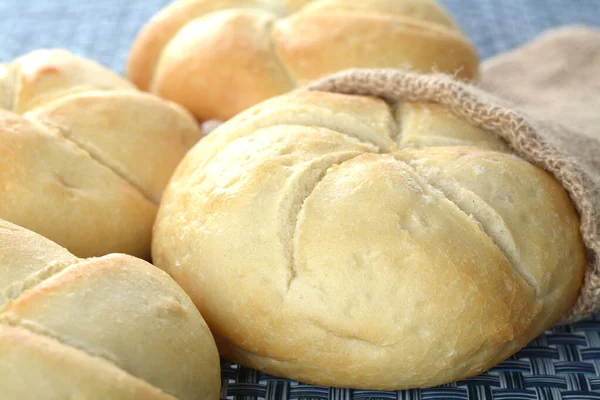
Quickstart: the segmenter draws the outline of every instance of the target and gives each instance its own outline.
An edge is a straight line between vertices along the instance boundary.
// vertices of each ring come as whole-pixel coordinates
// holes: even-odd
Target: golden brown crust
[[[2,285],[9,284],[5,296],[0,296],[0,385],[11,393],[22,393],[17,398],[64,398],[64,393],[74,393],[87,398],[137,398],[147,398],[191,400],[198,398],[217,400],[220,388],[219,358],[213,338],[206,324],[190,299],[168,275],[146,262],[127,255],[117,254],[84,260],[78,259],[56,244],[18,226],[0,220],[0,248],[12,254],[0,257],[0,271],[8,269],[12,281],[1,280]],[[22,388],[23,378],[32,380],[27,388]],[[27,240],[28,248],[23,252],[23,240]],[[35,358],[36,368],[28,366]],[[109,387],[100,390],[99,384]]]
[[[173,3],[154,16],[140,32],[132,47],[127,66],[128,77],[142,90],[149,90],[185,106],[200,120],[227,119],[244,109],[265,99],[288,91],[311,80],[336,71],[353,67],[374,67],[403,68],[424,72],[434,71],[451,74],[467,79],[476,79],[478,75],[478,57],[473,47],[461,33],[445,9],[433,0],[376,0],[369,2],[352,2],[337,0],[221,0],[193,0]]]
[[[191,296],[217,338],[220,351],[226,358],[275,374],[317,384],[359,388],[390,389],[431,386],[475,375],[504,359],[552,324],[571,307],[581,284],[585,263],[578,218],[564,189],[549,174],[515,157],[487,132],[472,128],[437,106],[400,103],[397,113],[378,100],[337,94],[299,91],[266,101],[236,116],[187,153],[165,193],[154,228],[153,257],[155,264],[169,273]],[[440,139],[433,147],[413,145],[425,136]],[[472,146],[450,147],[456,139]]]
[[[440,190],[466,213],[474,217],[511,263],[512,267],[534,288],[538,301],[543,305],[542,318],[535,320],[534,332],[555,323],[566,313],[574,302],[583,278],[583,269],[563,267],[570,264],[580,266],[585,264],[585,252],[579,237],[579,220],[566,192],[557,180],[544,171],[512,155],[470,148],[439,147],[414,151],[407,149],[397,154],[398,158],[406,161],[431,184]]]
[[[443,27],[451,29],[458,30],[458,25],[443,6],[435,0],[405,0],[399,1],[379,0],[359,1],[337,0],[321,0],[317,1],[313,1],[305,6],[301,12],[317,12],[321,13],[342,11],[347,12],[353,12],[365,14],[380,14],[389,16],[410,17],[418,20],[430,22]]]
[[[209,330],[187,295],[163,272],[133,257],[121,255],[110,255],[101,258],[82,261],[67,268],[22,293],[19,297],[5,306],[0,317],[0,323],[24,327],[32,331],[58,339],[62,343],[81,349],[93,356],[107,359],[128,373],[180,399],[214,397],[219,391],[214,382],[219,382],[218,356]],[[123,337],[143,339],[143,345],[133,345]],[[118,316],[110,314],[119,309]]]
[[[151,90],[163,97],[177,102],[185,107],[201,120],[215,119],[224,120],[258,102],[294,89],[295,84],[289,77],[272,49],[270,32],[274,19],[273,14],[252,10],[233,10],[210,14],[202,18],[192,21],[182,28],[164,49],[160,61],[157,66]],[[223,90],[224,81],[228,83],[235,90]]]
[[[17,78],[15,82],[15,101],[11,110],[20,114],[51,101],[69,94],[92,90],[135,90],[131,83],[109,70],[90,60],[75,56],[64,50],[45,49],[34,51],[18,58],[13,61],[13,67]]]
[[[44,336],[35,334],[21,328],[0,325],[0,384],[3,396],[13,399],[32,400],[42,398],[50,400],[62,400],[66,398],[83,398],[93,400],[113,399],[118,400],[175,400],[175,398],[128,374],[106,361],[92,357],[79,350],[64,345]]]
[[[53,263],[66,263],[71,264],[77,259],[64,248],[43,237],[4,220],[0,219],[0,247],[3,249],[0,253],[0,307],[3,303],[3,298],[2,293],[15,282],[24,280],[28,276],[33,274]]]
[[[364,68],[387,67],[419,72],[444,72],[468,79],[477,75],[477,55],[469,43],[459,34],[426,22],[413,19],[380,15],[368,15],[340,11],[320,14],[302,13],[280,21],[274,27],[274,42],[278,53],[292,75],[302,85],[335,71],[343,70],[349,67]]]
[[[201,137],[201,132],[192,117],[181,108],[161,100],[154,96],[136,91],[115,91],[111,92],[91,91],[66,97],[34,110],[24,115],[28,119],[41,122],[59,130],[67,139],[75,143],[103,164],[114,170],[156,204],[161,200],[162,192],[175,168],[185,154]]]
[[[181,158],[202,136],[201,129],[190,114],[180,106],[137,91],[129,82],[94,62],[78,57],[63,50],[40,50],[25,55],[0,68],[0,106],[7,108],[0,111],[0,168],[3,172],[0,176],[0,217],[42,234],[66,247],[79,256],[98,256],[113,252],[122,252],[145,258],[149,258],[151,228],[162,191]]]
[[[395,118],[399,125],[399,132],[396,141],[399,146],[415,148],[446,146],[472,146],[504,152],[509,152],[508,146],[500,138],[485,131],[455,116],[441,105],[433,103],[419,103],[407,101],[400,103],[395,112]]]
[[[149,90],[151,85],[155,69],[161,57],[161,53],[168,43],[177,33],[183,27],[192,20],[210,13],[231,8],[259,8],[259,0],[195,0],[193,1],[176,1],[166,7],[152,18],[142,29],[132,46],[127,66],[127,74],[130,80],[142,90]]]
[[[5,166],[0,177],[0,217],[38,233],[66,247],[75,254],[82,256],[97,256],[112,252],[125,252],[142,257],[148,257],[151,227],[157,206],[147,199],[126,181],[94,159],[86,152],[56,132],[34,124],[14,114],[0,111],[0,159]]]

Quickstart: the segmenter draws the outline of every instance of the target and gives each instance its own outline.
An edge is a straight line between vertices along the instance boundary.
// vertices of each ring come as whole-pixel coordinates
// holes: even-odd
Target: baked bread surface
[[[0,67],[0,217],[50,238],[80,257],[97,256],[118,252],[149,258],[151,228],[162,192],[175,168],[185,153],[203,134],[190,114],[179,106],[138,91],[128,82],[102,66],[62,50],[37,50]]]
[[[171,4],[154,16],[139,33],[132,46],[127,65],[127,75],[140,89],[150,91],[184,106],[200,120],[226,120],[245,109],[263,100],[287,92],[312,80],[337,71],[353,67],[387,67],[422,72],[436,71],[455,75],[464,79],[477,79],[479,65],[477,53],[444,8],[433,0],[181,0]]]
[[[504,359],[559,320],[574,302],[581,284],[586,260],[576,213],[564,189],[551,175],[514,155],[500,139],[461,120],[436,104],[405,102],[392,106],[373,98],[312,91],[296,91],[259,104],[231,119],[197,144],[185,157],[167,188],[154,227],[152,253],[155,264],[170,274],[190,295],[208,323],[223,357],[277,375],[321,385],[379,389],[396,389],[436,385],[478,374]]]
[[[168,275],[146,262],[127,255],[113,254],[99,258],[79,259],[60,246],[32,232],[0,219],[0,385],[4,399],[146,399],[167,400],[218,399],[220,384],[219,358],[214,340],[206,324],[190,299]]]

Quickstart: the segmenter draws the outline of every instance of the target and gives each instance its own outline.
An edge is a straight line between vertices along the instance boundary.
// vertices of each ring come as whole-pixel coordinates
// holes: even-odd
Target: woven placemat
[[[407,390],[403,391],[372,391],[330,388],[307,385],[279,378],[248,368],[222,361],[222,376],[223,382],[221,398],[226,400],[408,400],[600,400],[600,315],[593,318],[570,325],[555,327],[534,340],[512,357],[483,374],[461,381],[433,388]]]

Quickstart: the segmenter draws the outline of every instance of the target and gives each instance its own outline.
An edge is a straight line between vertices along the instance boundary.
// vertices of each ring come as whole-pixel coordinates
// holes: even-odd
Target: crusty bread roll
[[[28,230],[0,219],[0,384],[3,399],[114,399],[167,400],[218,399],[220,384],[219,356],[212,335],[192,301],[168,275],[144,261],[126,255],[116,254],[90,259],[79,259],[60,246]]]
[[[402,102],[394,109],[374,98],[298,90],[260,104],[236,116],[197,144],[185,157],[166,190],[155,224],[152,251],[155,264],[169,273],[190,294],[214,334],[223,357],[275,374],[316,384],[358,388],[395,389],[436,385],[477,374],[500,362],[557,321],[573,304],[581,284],[586,260],[577,215],[564,189],[551,175],[517,157],[496,136],[468,124],[436,104]]]
[[[466,79],[476,78],[478,73],[478,57],[474,49],[445,10],[434,0],[181,0],[173,3],[154,16],[140,32],[132,47],[127,67],[128,77],[141,89],[150,91],[184,106],[200,120],[226,120],[255,103],[285,92],[330,73],[352,67],[387,67],[426,72],[435,71],[453,74]]]
[[[117,252],[125,253],[145,258],[149,256],[151,228],[162,192],[172,173],[184,154],[202,135],[201,129],[191,115],[179,106],[136,90],[124,79],[91,61],[80,58],[61,50],[40,50],[28,54],[7,65],[0,65],[0,109],[0,147],[0,217],[48,237],[81,257],[96,256]]]

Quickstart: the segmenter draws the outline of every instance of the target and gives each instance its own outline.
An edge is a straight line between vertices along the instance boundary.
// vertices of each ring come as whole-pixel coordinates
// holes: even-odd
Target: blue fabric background
[[[170,2],[169,0],[0,0],[0,62],[6,62],[19,55],[34,49],[44,47],[64,47],[80,55],[92,58],[122,73],[130,44],[139,28],[156,12]],[[580,23],[600,26],[600,0],[441,0],[457,19],[467,34],[476,45],[483,59],[517,46],[531,39],[544,30],[561,25]]]

